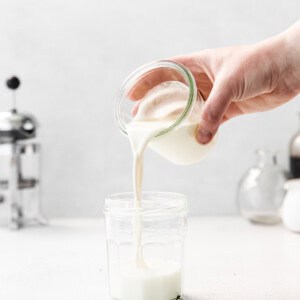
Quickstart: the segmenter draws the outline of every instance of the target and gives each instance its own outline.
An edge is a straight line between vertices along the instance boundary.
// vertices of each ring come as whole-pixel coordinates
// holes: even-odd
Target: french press
[[[13,229],[19,229],[24,226],[38,224],[45,224],[45,220],[42,215],[41,209],[40,186],[40,145],[36,141],[38,123],[36,119],[33,115],[19,112],[16,107],[16,91],[20,84],[20,80],[16,77],[12,77],[6,81],[6,85],[12,92],[13,104],[11,110],[6,112],[0,112],[0,224],[8,226]]]

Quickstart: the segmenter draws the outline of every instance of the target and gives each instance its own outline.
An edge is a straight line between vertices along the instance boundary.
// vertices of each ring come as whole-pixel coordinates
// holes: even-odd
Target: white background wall
[[[237,0],[221,1],[180,0],[122,1],[80,0],[0,0],[0,110],[10,109],[10,95],[2,82],[9,76],[15,73],[21,77],[23,84],[18,94],[20,109],[33,112],[41,120],[40,137],[43,144],[43,180],[45,209],[49,216],[99,216],[105,196],[111,193],[131,190],[131,156],[128,142],[114,126],[112,113],[115,96],[119,86],[126,75],[140,65],[150,61],[207,48],[234,44],[251,43],[264,39],[285,29],[299,18],[300,0],[266,0],[244,1]],[[235,190],[240,176],[254,161],[254,149],[265,147],[279,151],[281,165],[288,167],[288,142],[297,125],[296,111],[300,109],[300,97],[286,105],[271,112],[237,118],[222,127],[216,149],[203,163],[188,167],[177,167],[149,152],[146,157],[145,190],[162,190],[186,193],[189,197],[191,210],[195,214],[235,214]]]

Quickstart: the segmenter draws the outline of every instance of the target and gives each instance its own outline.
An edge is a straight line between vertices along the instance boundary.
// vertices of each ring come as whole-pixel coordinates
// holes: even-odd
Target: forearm
[[[289,87],[297,93],[300,93],[300,20],[298,22],[281,34],[285,44],[285,54],[287,61],[287,65],[286,74],[288,81]]]
[[[279,86],[283,92],[284,90],[287,95],[297,95],[300,91],[300,21],[299,21],[285,31],[277,35],[253,45],[253,49],[252,58],[256,65],[255,68],[263,79],[260,83],[268,87],[268,92],[272,92]]]

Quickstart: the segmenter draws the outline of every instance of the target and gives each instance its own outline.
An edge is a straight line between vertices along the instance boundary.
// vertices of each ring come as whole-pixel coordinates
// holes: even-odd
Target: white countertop
[[[273,226],[260,226],[250,224],[238,217],[204,217],[190,220],[189,224],[186,255],[185,290],[189,300],[203,299],[238,300],[247,299],[258,300],[262,299],[273,300],[300,300],[300,236],[287,231],[281,225]],[[28,228],[18,232],[13,232],[0,227],[0,300],[106,300],[107,283],[105,273],[106,253],[104,235],[104,225],[102,220],[53,220],[50,226],[38,228]]]

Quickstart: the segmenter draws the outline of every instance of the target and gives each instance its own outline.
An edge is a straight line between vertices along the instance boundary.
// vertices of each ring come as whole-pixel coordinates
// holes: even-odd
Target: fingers
[[[129,94],[129,98],[134,101],[139,100],[144,97],[147,92],[154,87],[159,84],[163,82],[170,81],[179,81],[185,84],[186,80],[177,70],[169,68],[161,68],[153,69],[146,74],[138,80],[132,88]],[[184,65],[195,75],[199,73],[199,65],[202,60],[201,59],[202,56],[199,53],[197,58],[198,64],[195,64],[195,58],[192,54],[190,55],[178,56],[167,59]]]
[[[214,84],[213,88],[204,106],[200,119],[200,124],[196,134],[196,138],[200,144],[205,144],[209,143],[216,133],[223,120],[225,113],[231,102],[233,98],[232,92],[226,83],[227,82],[216,80]]]
[[[139,100],[144,97],[147,92],[154,87],[159,84],[166,81],[179,81],[184,82],[184,78],[175,70],[170,68],[169,69],[163,68],[159,68],[153,70],[146,74],[141,78],[137,82],[130,91],[129,96],[130,99],[135,101]]]
[[[228,107],[224,116],[223,117],[221,124],[222,124],[231,119],[237,116],[244,114],[243,107],[243,102],[231,102]],[[251,99],[250,100],[251,102]]]

